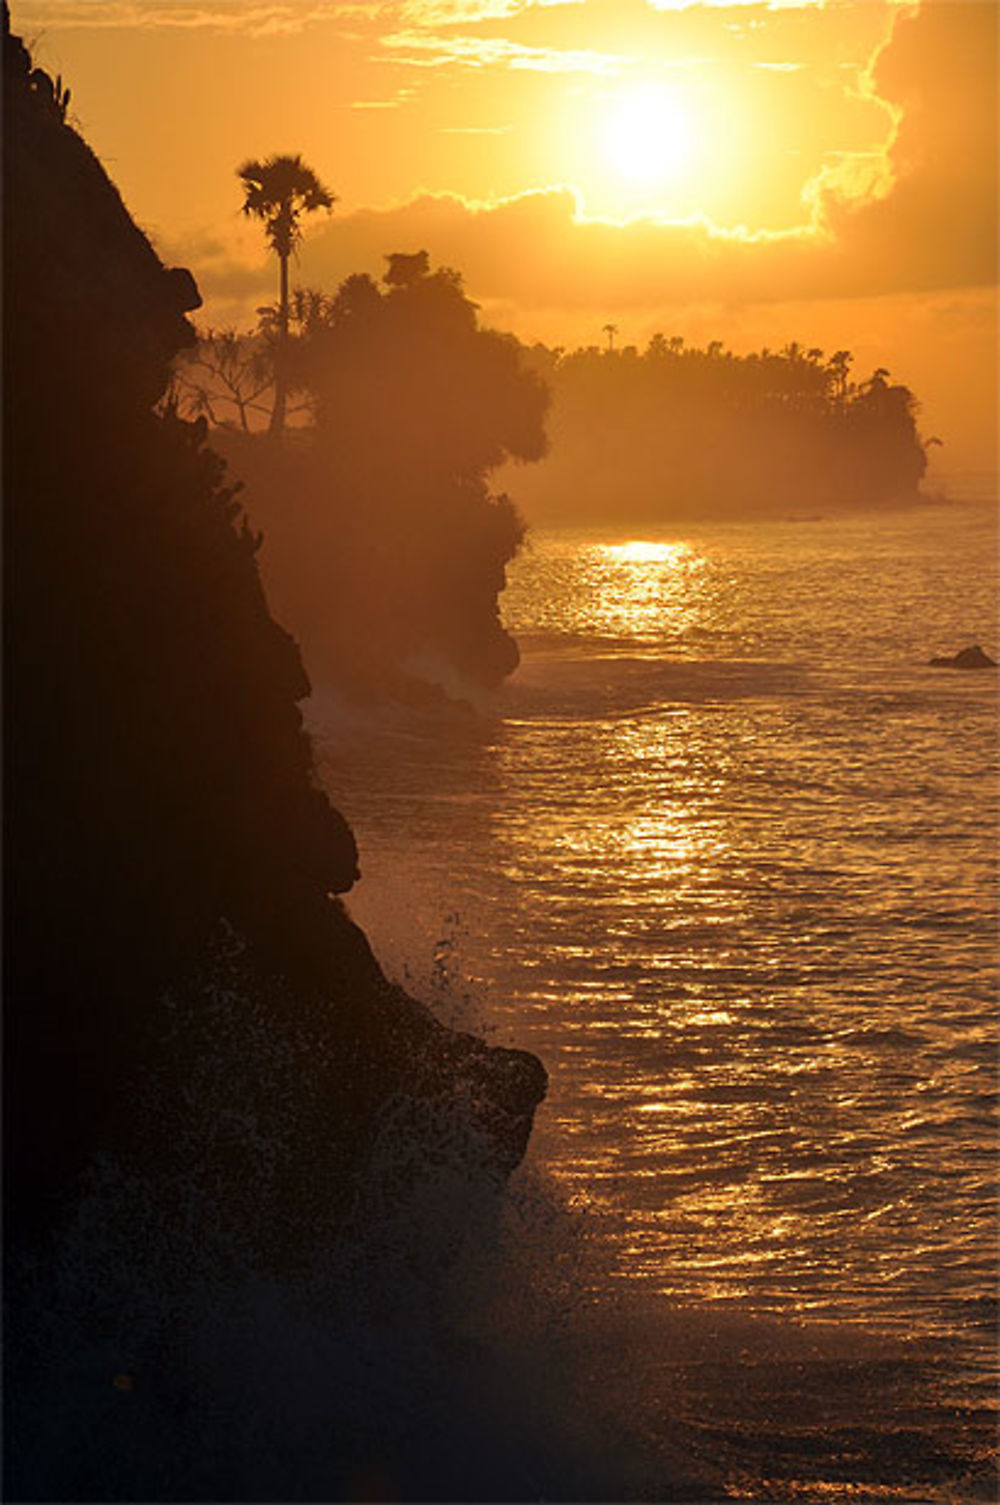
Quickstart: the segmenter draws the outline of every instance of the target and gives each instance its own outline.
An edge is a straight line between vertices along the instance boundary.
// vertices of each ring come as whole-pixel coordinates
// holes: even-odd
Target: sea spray
[[[272,1259],[273,1229],[254,1239],[279,1191],[290,1148],[279,1109],[291,1087],[297,1052],[285,1034],[266,1041],[266,1082],[258,1068],[271,1000],[233,986],[239,959],[229,955],[189,994],[171,1000],[186,1052],[194,1029],[197,1063],[180,1105],[166,1099],[153,1075],[135,1109],[174,1131],[173,1150],[150,1172],[106,1156],[90,1167],[86,1192],[51,1261],[12,1272],[19,1302],[18,1407],[35,1418],[9,1484],[15,1498],[257,1500],[631,1498],[646,1493],[632,1463],[624,1469],[621,1417],[607,1430],[599,1348],[580,1347],[578,1331],[588,1240],[583,1219],[561,1206],[543,1176],[527,1170],[507,1189],[491,1169],[489,1150],[450,1101],[419,1102],[399,1093],[386,1103],[352,1194],[320,1223],[289,1227],[281,1264]],[[672,1498],[674,1483],[661,1477],[651,1498]],[[243,1157],[243,1182],[234,1186],[231,1170]]]

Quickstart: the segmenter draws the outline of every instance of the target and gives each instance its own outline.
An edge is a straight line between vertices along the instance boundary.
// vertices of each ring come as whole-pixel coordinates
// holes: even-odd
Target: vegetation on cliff
[[[217,431],[212,440],[247,481],[247,507],[264,537],[262,564],[274,612],[301,640],[313,679],[361,693],[402,693],[419,681],[494,686],[517,665],[517,647],[499,623],[498,599],[522,536],[522,523],[508,495],[492,493],[488,477],[502,462],[536,460],[544,453],[547,391],[539,377],[526,369],[516,340],[479,327],[476,309],[464,293],[460,276],[450,268],[431,270],[426,253],[390,255],[382,287],[365,274],[348,277],[333,296],[299,296],[293,384],[309,396],[313,421],[280,447],[261,436]]]

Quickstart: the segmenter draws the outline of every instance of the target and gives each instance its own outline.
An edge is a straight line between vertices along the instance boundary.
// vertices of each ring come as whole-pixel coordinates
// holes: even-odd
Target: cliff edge
[[[241,1040],[240,1072],[260,1080],[277,1172],[254,1182],[259,1145],[233,1131],[212,1170],[215,1189],[256,1259],[295,1259],[319,1203],[333,1204],[363,1175],[374,1122],[392,1095],[459,1110],[487,1146],[486,1169],[502,1178],[521,1158],[546,1077],[537,1059],[451,1032],[386,978],[339,900],[358,875],[353,835],[316,783],[298,703],[310,692],[295,642],[271,619],[235,485],[205,443],[204,428],[160,409],[173,355],[194,337],[184,314],[200,302],[190,273],[163,267],[96,158],[66,119],[66,97],[11,34],[4,6],[4,387],[6,796],[4,1148],[7,1252],[43,1264],[96,1157],[118,1156],[143,1175],[160,1161],[178,1159],[186,1109],[208,1027],[202,1001],[217,994],[220,965],[261,1028]],[[294,1066],[272,1092],[276,1044]]]

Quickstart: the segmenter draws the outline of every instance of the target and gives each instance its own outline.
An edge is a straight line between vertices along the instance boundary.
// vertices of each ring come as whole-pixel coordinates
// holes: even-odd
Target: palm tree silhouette
[[[612,323],[609,323],[603,326],[603,332],[608,336],[608,350],[613,352],[614,346],[614,338],[618,331],[618,326]]]
[[[275,361],[275,397],[269,429],[270,434],[280,435],[284,427],[287,397],[287,349],[289,316],[288,261],[301,236],[300,218],[305,213],[331,208],[337,196],[324,186],[310,167],[297,155],[273,155],[262,160],[247,160],[236,170],[245,192],[242,213],[263,221],[267,240],[279,258],[280,280],[278,319],[278,342]]]

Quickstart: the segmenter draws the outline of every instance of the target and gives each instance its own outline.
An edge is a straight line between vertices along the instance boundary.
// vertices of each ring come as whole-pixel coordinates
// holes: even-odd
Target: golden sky
[[[608,320],[619,325],[620,341],[642,344],[656,329],[743,348],[788,341],[854,350],[862,367],[885,364],[924,400],[924,430],[945,438],[942,465],[952,471],[996,468],[997,6],[972,0],[688,4],[681,0],[225,0],[12,0],[13,22],[47,68],[72,86],[71,113],[166,260],[191,266],[206,298],[205,322],[249,324],[256,304],[273,299],[275,278],[258,227],[241,220],[235,166],[248,156],[299,151],[339,197],[333,216],[317,220],[300,253],[298,280],[330,288],[351,270],[381,271],[383,253],[428,248],[433,262],[457,265],[488,322],[552,344],[597,343]]]

